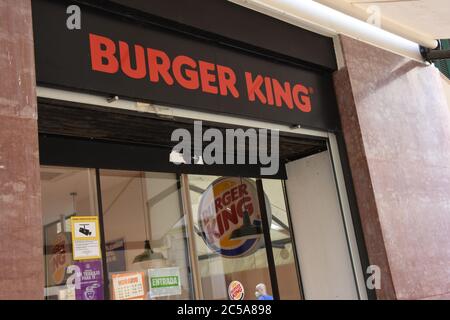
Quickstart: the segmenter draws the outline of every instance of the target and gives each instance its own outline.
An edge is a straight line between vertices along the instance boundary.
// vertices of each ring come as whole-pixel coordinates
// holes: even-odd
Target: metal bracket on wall
[[[442,45],[440,40],[438,40],[439,44],[437,48],[435,49],[431,49],[421,46],[420,47],[420,52],[423,58],[427,61],[431,63],[437,60],[439,60],[450,59],[450,50],[442,50]]]
[[[159,105],[149,104],[151,103],[136,102],[136,110],[140,112],[143,112],[152,113],[161,118],[174,120],[173,119],[175,118],[173,110],[169,107],[164,107]]]

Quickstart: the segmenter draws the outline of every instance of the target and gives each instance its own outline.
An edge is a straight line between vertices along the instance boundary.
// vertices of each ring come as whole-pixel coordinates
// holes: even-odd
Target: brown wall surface
[[[342,35],[340,39],[345,66],[335,73],[335,83],[342,124],[370,263],[378,265],[382,268],[382,289],[377,291],[378,298],[417,299],[444,298],[450,295],[450,114],[438,69],[411,60]]]
[[[1,0],[0,6],[0,167],[0,299],[43,299],[43,283],[42,220],[40,200],[40,189],[35,78],[34,55],[31,9],[31,0]]]

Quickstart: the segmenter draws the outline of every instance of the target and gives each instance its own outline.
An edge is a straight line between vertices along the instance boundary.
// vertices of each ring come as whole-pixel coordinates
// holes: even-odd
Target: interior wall
[[[96,186],[95,183],[95,173],[94,169],[81,169],[58,167],[41,167],[41,196],[43,216],[43,224],[44,226],[61,220],[61,216],[69,217],[75,213],[82,216],[98,215]],[[47,173],[58,174],[58,176],[49,180],[43,178]],[[75,193],[74,197],[71,193]]]
[[[183,227],[182,210],[179,199],[179,192],[175,175],[163,173],[145,173],[142,179],[135,174],[130,176],[124,175],[122,177],[101,175],[102,185],[110,186],[102,189],[102,194],[104,217],[104,223],[106,242],[123,239],[125,243],[125,257],[126,271],[142,271],[150,268],[171,267],[179,267],[182,287],[182,294],[179,298],[186,299],[190,297],[191,284],[188,269],[186,238]],[[163,264],[156,265],[151,263],[133,263],[134,258],[143,252],[146,237],[145,223],[148,223],[148,235],[154,252],[162,253],[166,259]],[[143,215],[147,215],[146,222]]]
[[[144,242],[146,238],[144,223],[144,218],[142,193],[140,179],[135,179],[126,177],[119,183],[108,189],[102,189],[102,196],[104,215],[105,242],[124,239],[126,245],[135,244],[140,246],[136,248],[129,248],[125,250],[126,265],[128,270],[133,270],[140,271],[140,267],[132,264],[134,257],[141,253],[144,248]]]
[[[450,112],[439,72],[435,67],[420,63],[341,35],[340,40],[345,66],[335,74],[335,84],[340,114],[356,196],[370,262],[381,267],[381,289],[376,291],[378,298],[419,299],[450,297]]]
[[[358,295],[344,226],[329,153],[325,151],[287,164],[288,179],[286,183],[288,197],[302,280],[304,292],[306,299],[358,299]]]

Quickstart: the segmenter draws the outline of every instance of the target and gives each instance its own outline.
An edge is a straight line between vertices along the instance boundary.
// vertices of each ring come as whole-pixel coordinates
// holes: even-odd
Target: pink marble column
[[[382,288],[376,292],[380,299],[435,299],[450,298],[450,112],[442,86],[439,71],[432,66],[425,65],[347,37],[340,37],[345,66],[335,74],[335,84],[343,129],[367,248],[371,264],[378,264],[382,270]]]
[[[32,21],[30,0],[1,0],[0,5],[0,69],[1,73],[0,84],[0,299],[43,299],[44,279],[42,236],[42,216],[41,211],[37,121],[37,112]]]

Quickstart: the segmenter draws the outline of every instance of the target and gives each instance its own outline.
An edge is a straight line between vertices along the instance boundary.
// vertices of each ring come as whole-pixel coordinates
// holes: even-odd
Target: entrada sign
[[[87,6],[81,6],[81,30],[69,30],[66,26],[68,1],[34,0],[33,4],[33,16],[37,81],[40,86],[60,87],[108,95],[115,95],[124,98],[215,113],[221,113],[273,122],[327,130],[336,130],[339,125],[331,72],[310,66],[305,67],[296,62],[287,62],[260,55],[255,51],[251,52],[193,35],[166,29],[147,23],[139,22]]]

